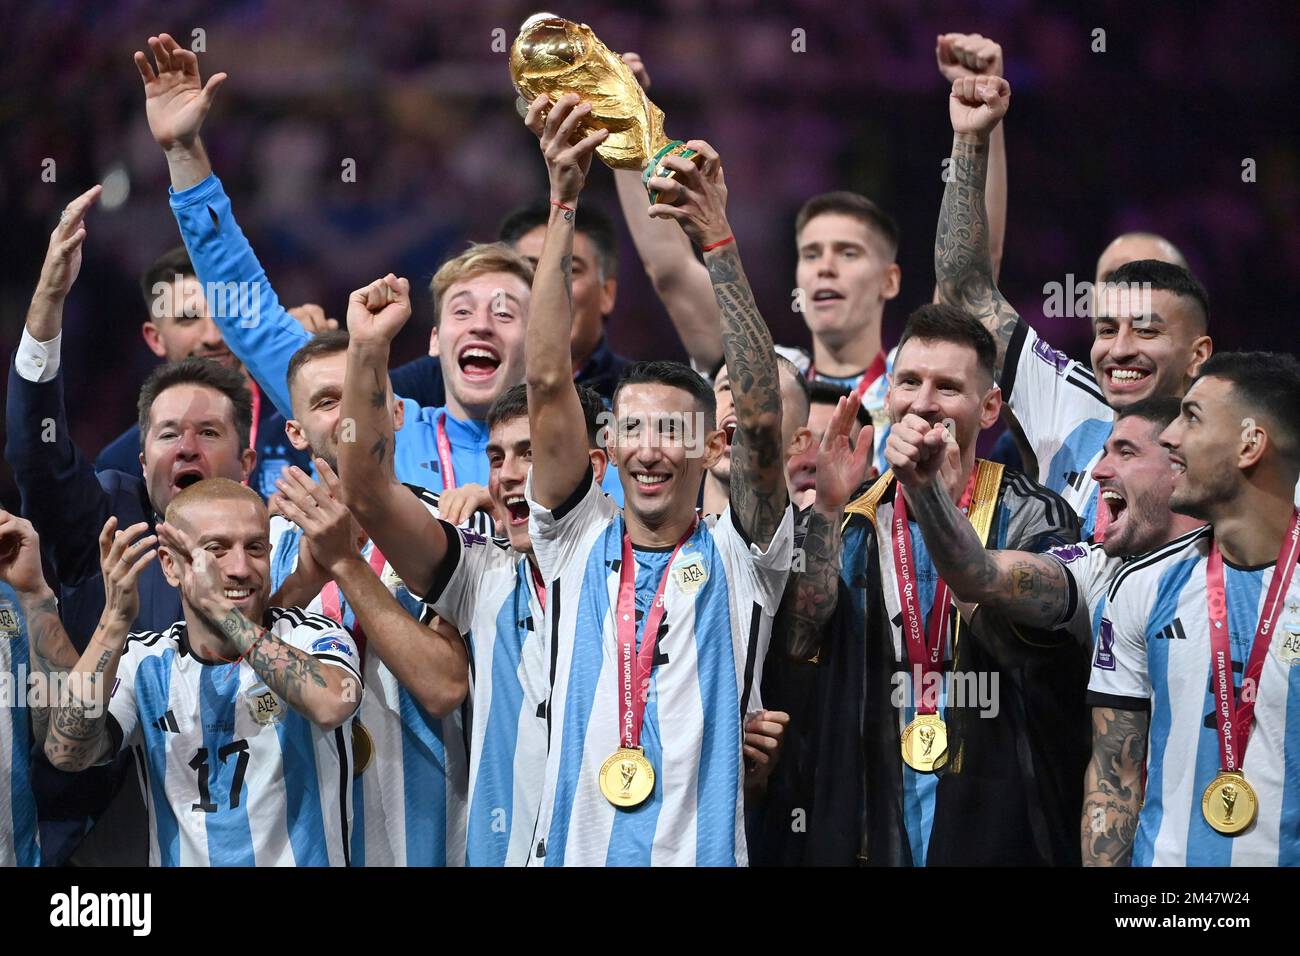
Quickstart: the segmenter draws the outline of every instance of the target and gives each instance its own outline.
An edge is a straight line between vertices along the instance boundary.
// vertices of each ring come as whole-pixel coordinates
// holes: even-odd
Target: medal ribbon
[[[547,589],[546,584],[538,568],[529,561],[529,568],[536,595],[538,599],[540,608],[544,612],[546,607]]]
[[[448,413],[444,410],[438,420],[436,436],[440,467],[444,490],[453,490],[456,486],[456,481],[453,464],[450,442],[446,434],[445,421]]]
[[[881,351],[862,375],[855,389],[859,397],[863,396],[868,388],[885,373],[887,365],[885,352]],[[806,377],[809,382],[815,380],[816,374],[815,364],[810,364]]]
[[[616,611],[619,687],[618,703],[620,739],[623,747],[630,749],[638,747],[650,679],[657,647],[658,631],[664,615],[664,591],[674,562],[685,543],[694,533],[698,524],[698,516],[678,542],[660,579],[652,605],[644,619],[640,652],[636,650],[635,600],[636,594],[636,563],[630,539],[625,527],[622,543],[622,555]]]
[[[903,613],[904,639],[909,661],[914,673],[920,668],[923,686],[927,675],[940,671],[940,659],[950,604],[948,587],[943,581],[939,581],[930,615],[928,634],[924,637],[917,595],[919,587],[916,579],[913,550],[907,516],[906,499],[900,488],[895,500],[893,523],[893,536],[895,567]],[[968,513],[975,490],[978,467],[968,480],[959,505],[964,515]],[[934,714],[938,710],[933,704],[917,703],[916,708],[919,714]],[[914,702],[920,693],[920,687],[914,689]]]
[[[1210,621],[1211,665],[1223,771],[1235,771],[1241,769],[1253,721],[1253,714],[1263,667],[1273,637],[1274,623],[1286,597],[1300,552],[1300,511],[1293,511],[1290,527],[1283,540],[1243,677],[1240,703],[1235,692],[1231,675],[1231,654],[1222,556],[1216,541],[1212,542],[1207,561],[1207,602]]]
[[[331,580],[324,587],[321,592],[322,613],[341,627],[345,627],[339,583]],[[382,578],[386,560],[379,548],[374,546],[368,561],[376,576]],[[355,621],[352,631],[360,657],[364,660],[366,641],[365,633],[359,621]]]

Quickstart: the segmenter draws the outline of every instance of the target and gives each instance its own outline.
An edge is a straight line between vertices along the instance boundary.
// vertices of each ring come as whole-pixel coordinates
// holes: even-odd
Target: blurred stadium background
[[[1002,287],[1017,308],[1071,355],[1085,359],[1091,333],[1084,319],[1042,320],[1044,283],[1089,279],[1104,242],[1124,229],[1152,229],[1175,240],[1211,293],[1216,346],[1295,349],[1293,289],[1300,272],[1300,112],[1296,105],[1300,11],[1294,2],[1089,3],[796,0],[779,4],[721,0],[650,0],[634,3],[395,0],[19,3],[0,3],[6,52],[0,67],[0,339],[8,365],[53,225],[63,204],[96,181],[106,183],[104,200],[91,216],[83,271],[68,305],[63,349],[75,441],[90,456],[133,420],[137,387],[155,360],[140,341],[139,273],[179,238],[167,202],[166,164],[146,129],[140,83],[130,55],[163,30],[190,46],[195,28],[204,30],[203,74],[229,72],[203,136],[242,223],[285,304],[316,301],[341,321],[348,292],[391,269],[424,285],[442,258],[472,239],[488,239],[511,207],[544,194],[546,173],[534,141],[516,116],[504,51],[525,17],[541,8],[588,23],[611,48],[642,53],[673,136],[711,140],[725,158],[731,215],[760,302],[779,342],[808,343],[792,304],[795,211],[813,193],[842,187],[865,192],[894,213],[902,227],[903,293],[886,312],[885,344],[893,341],[908,311],[931,296],[933,235],[951,133],[933,46],[941,31],[979,32],[1002,42],[1014,95],[1008,121],[1010,207]],[[619,303],[608,332],[616,350],[632,357],[661,354],[672,336],[624,232]],[[397,346],[401,360],[425,351],[432,310],[426,295]],[[616,215],[612,180],[602,168],[588,192]],[[0,501],[17,506],[10,474],[0,465]],[[1094,29],[1106,30],[1106,53],[1091,52]],[[356,160],[356,183],[340,179],[345,158]],[[1257,182],[1243,182],[1242,163],[1255,159]],[[46,159],[55,160],[56,181],[41,180]],[[795,30],[804,30],[805,53],[791,50]]]

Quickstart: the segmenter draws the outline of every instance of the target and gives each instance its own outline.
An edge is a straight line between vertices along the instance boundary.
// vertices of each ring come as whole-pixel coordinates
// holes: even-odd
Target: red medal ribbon
[[[941,655],[950,605],[948,586],[940,579],[930,614],[928,634],[924,636],[917,595],[918,590],[905,495],[900,487],[894,501],[893,527],[894,559],[899,592],[903,611],[904,641],[913,674],[920,669],[921,685],[926,684],[925,676],[941,671]],[[974,494],[978,469],[969,478],[959,505],[962,514],[967,514]],[[933,714],[937,712],[936,704],[923,700],[915,706],[919,714]],[[920,686],[914,688],[914,700],[920,696]]]
[[[1286,597],[1300,552],[1300,511],[1293,511],[1292,521],[1282,544],[1244,673],[1239,703],[1235,694],[1231,674],[1231,654],[1222,556],[1216,542],[1212,542],[1206,567],[1208,615],[1210,620],[1211,666],[1223,771],[1237,771],[1242,765],[1253,722],[1253,714],[1263,667],[1273,636],[1274,623]]]
[[[859,397],[863,396],[868,388],[886,372],[887,364],[885,351],[881,351],[862,375],[855,389]],[[813,381],[816,377],[815,364],[811,363],[805,378],[809,381]]]
[[[340,587],[336,581],[330,580],[321,591],[322,613],[341,627],[345,627],[342,613]],[[379,548],[375,545],[368,560],[370,566],[376,575],[382,579],[386,560]],[[352,630],[359,654],[364,662],[366,636],[358,620]]]
[[[616,611],[616,629],[618,648],[619,685],[619,729],[622,746],[630,749],[638,747],[651,674],[656,653],[658,632],[664,613],[664,590],[670,575],[672,565],[684,545],[695,532],[698,522],[697,516],[676,546],[660,579],[653,603],[644,619],[640,652],[636,651],[635,601],[636,593],[636,563],[626,525],[622,541],[622,555]]]
[[[444,410],[437,423],[437,445],[444,490],[451,490],[457,487],[452,459],[451,446],[446,433],[445,422],[448,413]]]
[[[546,584],[538,568],[529,561],[529,567],[535,592],[538,599],[541,610],[545,612],[547,592]]]

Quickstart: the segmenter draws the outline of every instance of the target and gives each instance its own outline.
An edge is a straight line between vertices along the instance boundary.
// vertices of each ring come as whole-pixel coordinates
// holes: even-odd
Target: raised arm
[[[205,288],[213,318],[226,343],[285,417],[293,417],[285,375],[292,354],[310,339],[310,333],[281,305],[262,267],[233,216],[230,201],[214,174],[199,133],[215,93],[227,75],[219,72],[202,84],[196,54],[184,49],[168,34],[148,39],[157,67],[156,72],[143,52],[133,54],[146,94],[146,113],[151,133],[166,155],[172,186],[171,205],[198,278]]]
[[[841,398],[823,435],[817,458],[816,495],[802,544],[803,568],[790,576],[775,632],[786,634],[785,652],[795,660],[809,661],[818,655],[825,627],[836,607],[841,566],[844,509],[851,495],[863,482],[871,463],[873,448],[872,441],[860,441],[855,449],[849,436],[862,400],[856,390],[848,396]]]
[[[403,608],[359,552],[352,515],[340,500],[340,481],[326,462],[319,458],[314,462],[323,484],[318,484],[298,468],[290,469],[289,477],[277,481],[284,515],[300,527],[316,562],[326,569],[342,590],[372,648],[425,709],[435,716],[445,716],[461,704],[468,691],[468,660],[465,644],[457,634],[438,631],[419,622]],[[438,523],[408,490],[399,486],[401,493],[414,502],[430,523]]]
[[[182,528],[164,523],[158,526],[159,540],[171,557],[181,579],[181,590],[193,609],[224,635],[269,688],[301,714],[327,731],[340,726],[352,715],[361,700],[357,678],[346,669],[326,663],[282,640],[273,633],[247,618],[225,595],[222,574],[214,556],[205,549],[193,547]]]
[[[5,459],[13,470],[22,500],[22,510],[42,537],[60,583],[74,585],[94,576],[99,569],[97,533],[108,514],[108,497],[97,479],[91,461],[84,459],[72,441],[64,397],[64,381],[59,369],[64,304],[79,273],[86,235],[85,216],[100,194],[100,186],[94,186],[68,204],[51,234],[44,264],[28,311],[22,339],[16,351],[7,386]]]
[[[70,672],[65,692],[53,708],[44,743],[45,755],[56,768],[67,771],[78,771],[109,759],[113,751],[111,735],[108,729],[109,702],[131,623],[139,612],[138,578],[141,572],[156,556],[156,539],[144,521],[118,532],[116,517],[109,517],[98,538],[105,591],[105,606],[95,631],[85,651]]]
[[[648,197],[639,172],[632,170],[615,170],[614,177],[621,208],[636,250],[648,277],[696,368],[709,373],[722,362],[723,352],[718,307],[707,268],[697,259],[689,239],[670,219],[649,216]],[[650,78],[639,55],[629,52],[622,55],[643,89],[650,89]]]
[[[1091,759],[1086,770],[1084,806],[1081,824],[1082,858],[1084,866],[1129,866],[1143,795],[1142,771],[1145,763],[1149,717],[1147,712],[1095,706],[1092,710],[1093,745]]]
[[[951,161],[938,222],[935,245],[935,269],[939,300],[965,309],[981,321],[994,337],[998,348],[996,373],[1000,380],[1003,358],[1020,317],[998,290],[990,245],[991,228],[987,208],[987,192],[990,152],[990,135],[1009,107],[1010,85],[1000,77],[968,77],[954,80],[949,98],[949,111],[954,133]]]
[[[978,34],[947,33],[936,37],[936,59],[941,75],[949,86],[956,80],[963,77],[1001,77],[1005,76],[1002,47],[994,41]],[[998,123],[989,137],[989,154],[985,193],[989,250],[994,284],[998,280],[1004,252],[1008,193],[1007,188],[1007,160],[1005,142],[1005,123]]]
[[[1069,610],[1070,592],[1065,569],[1051,557],[1020,551],[991,551],[986,549],[968,520],[955,505],[941,475],[946,451],[954,447],[943,424],[932,425],[918,416],[909,414],[891,428],[884,455],[906,493],[909,515],[916,520],[939,575],[960,602],[993,606],[1015,622],[1044,629],[1060,626]]]
[[[608,134],[602,129],[581,139],[574,132],[591,107],[572,94],[565,94],[553,106],[541,95],[529,107],[524,123],[538,138],[547,165],[550,183],[551,212],[543,248],[535,271],[526,336],[526,383],[533,460],[532,491],[536,501],[548,510],[570,498],[589,468],[588,444],[583,412],[574,382],[569,344],[573,313],[571,271],[575,211],[596,148]]]
[[[650,183],[661,191],[660,202],[649,208],[652,214],[672,217],[703,252],[720,312],[723,347],[734,399],[737,427],[732,446],[731,506],[749,539],[765,547],[776,530],[788,505],[781,431],[782,409],[776,355],[770,331],[755,303],[726,214],[727,191],[719,155],[707,142],[696,140],[686,144],[703,158],[701,167],[679,157],[669,157],[664,163],[678,173],[673,180],[653,178]]]
[[[341,479],[340,496],[365,531],[371,536],[410,590],[422,596],[431,586],[447,547],[445,531],[418,499],[396,479],[394,467],[395,427],[387,373],[392,341],[410,317],[409,281],[391,274],[350,295],[347,315],[349,343],[340,421],[353,432],[353,440],[339,442],[338,460]]]

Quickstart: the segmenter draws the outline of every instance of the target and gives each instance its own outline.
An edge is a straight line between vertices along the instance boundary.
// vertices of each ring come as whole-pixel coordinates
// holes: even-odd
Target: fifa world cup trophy
[[[607,139],[596,148],[599,156],[611,168],[640,170],[644,184],[653,176],[674,178],[674,170],[660,168],[664,157],[677,154],[698,164],[702,160],[680,140],[670,140],[664,133],[664,113],[650,101],[623,60],[603,44],[586,24],[578,24],[548,13],[538,13],[525,20],[511,49],[509,63],[512,80],[526,106],[543,93],[553,102],[566,93],[574,93],[591,104],[591,112],[577,133],[582,137],[600,128],[610,131]],[[649,190],[651,204],[657,201],[656,193]]]

